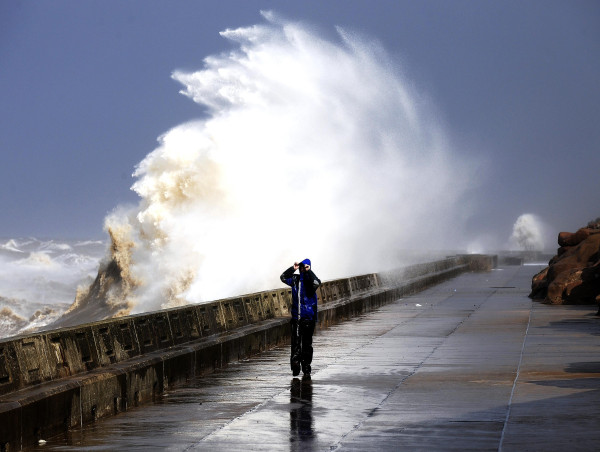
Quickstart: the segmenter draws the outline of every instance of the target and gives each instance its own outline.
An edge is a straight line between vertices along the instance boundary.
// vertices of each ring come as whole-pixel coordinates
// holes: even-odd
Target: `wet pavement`
[[[289,367],[288,347],[272,350],[165,393],[157,401],[49,440],[33,450],[92,450],[96,451],[135,450],[269,450],[293,451],[500,450],[509,451],[600,450],[600,322],[594,306],[546,306],[527,299],[532,276],[542,267],[532,266],[499,268],[489,273],[465,274],[415,295],[400,300],[368,314],[317,332],[312,380],[292,378]]]

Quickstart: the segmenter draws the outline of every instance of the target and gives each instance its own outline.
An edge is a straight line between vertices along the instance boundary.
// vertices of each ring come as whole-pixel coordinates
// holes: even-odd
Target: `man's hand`
[[[293,265],[294,270],[298,270],[299,266],[299,263],[297,262],[296,261]]]

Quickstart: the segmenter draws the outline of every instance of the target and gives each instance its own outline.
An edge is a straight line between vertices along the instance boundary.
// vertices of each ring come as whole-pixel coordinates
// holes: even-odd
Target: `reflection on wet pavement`
[[[312,445],[314,437],[314,430],[312,414],[312,396],[313,392],[312,385],[312,381],[310,377],[305,377],[301,379],[295,378],[291,381],[290,398],[290,440],[291,446],[290,450],[297,451],[312,449]]]

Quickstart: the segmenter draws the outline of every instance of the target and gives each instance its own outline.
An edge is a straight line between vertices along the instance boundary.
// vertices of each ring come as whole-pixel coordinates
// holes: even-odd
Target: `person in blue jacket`
[[[299,375],[301,368],[305,376],[309,377],[311,372],[311,365],[313,354],[312,339],[317,319],[317,297],[316,290],[321,283],[311,269],[311,262],[308,258],[299,263],[295,262],[291,267],[284,271],[280,277],[281,281],[292,288],[291,327],[291,357],[290,362],[293,376]],[[298,270],[299,274],[294,273]]]

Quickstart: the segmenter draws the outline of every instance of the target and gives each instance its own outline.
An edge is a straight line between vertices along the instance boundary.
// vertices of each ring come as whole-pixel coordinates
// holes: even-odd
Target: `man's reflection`
[[[291,386],[290,409],[290,442],[293,450],[298,450],[305,449],[307,445],[313,442],[314,437],[312,413],[312,381],[308,375],[301,380],[297,378],[292,379]]]

